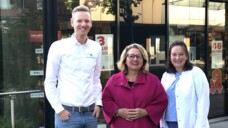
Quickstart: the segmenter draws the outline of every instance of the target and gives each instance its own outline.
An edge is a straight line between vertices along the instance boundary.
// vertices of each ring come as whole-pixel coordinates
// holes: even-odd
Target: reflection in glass
[[[29,72],[33,70],[38,70],[43,72],[43,63],[37,63],[37,56],[42,56],[43,55],[35,53],[35,49],[42,47],[42,30],[43,26],[42,11],[43,11],[42,4],[42,0],[0,0],[0,12],[1,10],[0,19],[0,54],[1,52],[0,61],[0,78],[1,82],[0,87],[0,93],[11,92],[23,91],[28,90],[43,90],[43,75],[33,76]],[[43,106],[44,100],[42,96],[40,97],[33,98],[28,94],[24,95],[20,95],[16,96],[14,101],[15,115],[15,127],[19,127],[17,122],[20,121],[25,128],[32,128],[44,126],[43,117]],[[10,112],[12,109],[10,106],[11,100],[9,95],[1,96],[0,103],[0,121],[5,123],[0,123],[2,128],[4,124],[10,127],[11,123]],[[41,32],[41,36],[32,35],[33,41],[30,37],[30,31],[37,31]]]

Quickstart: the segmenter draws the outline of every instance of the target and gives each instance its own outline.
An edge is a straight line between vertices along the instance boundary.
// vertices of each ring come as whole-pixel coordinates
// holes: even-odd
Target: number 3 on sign
[[[98,36],[97,39],[99,42],[102,47],[105,43],[105,40],[104,36]]]
[[[217,50],[221,50],[222,48],[222,41],[213,41],[212,49]]]

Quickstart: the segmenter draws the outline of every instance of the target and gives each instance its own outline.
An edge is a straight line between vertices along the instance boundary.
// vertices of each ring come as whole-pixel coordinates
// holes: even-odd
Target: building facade
[[[91,10],[93,22],[93,26],[89,34],[89,38],[93,39],[102,45],[102,71],[101,75],[102,85],[105,86],[106,81],[113,73],[117,72],[116,63],[120,54],[126,45],[135,42],[142,44],[151,54],[151,62],[150,71],[155,74],[160,78],[164,71],[164,66],[167,56],[167,51],[170,44],[175,40],[183,40],[187,44],[192,63],[200,67],[205,73],[210,84],[210,107],[209,118],[211,118],[228,115],[228,0],[142,0],[136,7],[131,6],[133,12],[131,16],[139,17],[133,21],[123,16],[128,14],[122,5],[121,0],[117,1],[116,0],[110,1],[120,6],[116,8],[119,13],[107,14],[108,8],[100,5],[97,0],[1,0],[0,3],[0,100],[0,123],[2,127],[13,127],[21,125],[25,128],[53,128],[54,112],[45,97],[43,85],[48,50],[51,44],[56,40],[68,37],[72,34],[73,30],[70,24],[71,12],[72,8],[78,5],[84,4],[88,6]],[[100,116],[100,123],[105,123],[104,118]]]

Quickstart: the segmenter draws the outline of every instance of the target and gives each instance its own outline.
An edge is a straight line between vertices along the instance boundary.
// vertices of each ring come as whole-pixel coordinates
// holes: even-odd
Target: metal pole
[[[28,90],[26,91],[18,91],[8,92],[0,93],[0,96],[8,95],[10,98],[10,105],[11,111],[10,109],[11,113],[11,122],[12,128],[15,128],[15,118],[14,111],[15,113],[14,108],[14,99],[15,99],[17,94],[24,94],[38,92],[42,91],[40,90]]]
[[[11,122],[12,128],[15,128],[15,122],[14,109],[14,101],[15,95],[10,95],[11,99],[10,101],[11,113]]]
[[[117,28],[116,34],[117,40],[116,39],[117,43],[116,41],[117,45],[117,61],[119,59],[120,55],[120,16],[119,18],[120,10],[120,2],[121,1],[117,0],[116,8],[117,8],[116,18]]]
[[[164,3],[165,9],[165,25],[166,29],[165,36],[166,36],[165,40],[166,44],[165,47],[165,51],[167,51],[165,55],[165,59],[166,58],[168,57],[169,43],[169,5],[168,0],[165,0],[165,5]]]
[[[209,64],[208,66],[209,62],[209,55],[208,57],[209,49],[208,45],[209,46],[208,44],[209,42],[208,36],[209,28],[208,30],[209,20],[208,22],[209,18],[208,19],[209,15],[209,10],[208,12],[209,8],[209,0],[205,0],[205,41],[204,42],[205,46],[204,44],[205,48],[205,53],[206,53],[204,57],[205,59],[205,65],[204,70],[206,75],[208,76],[209,66],[208,68]]]

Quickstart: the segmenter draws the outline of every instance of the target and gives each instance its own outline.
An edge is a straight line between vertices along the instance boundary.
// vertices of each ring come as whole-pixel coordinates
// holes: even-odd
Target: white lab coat
[[[209,128],[208,116],[210,103],[209,98],[209,84],[207,79],[203,71],[199,68],[195,66],[194,66],[192,70],[188,71],[183,71],[178,82],[177,82],[175,90],[176,102],[176,107],[178,124],[178,128]],[[161,81],[164,88],[166,90],[169,88],[175,79],[175,74],[173,74],[165,72],[162,77]],[[160,122],[161,128],[168,128],[166,121],[164,119],[164,114]]]

